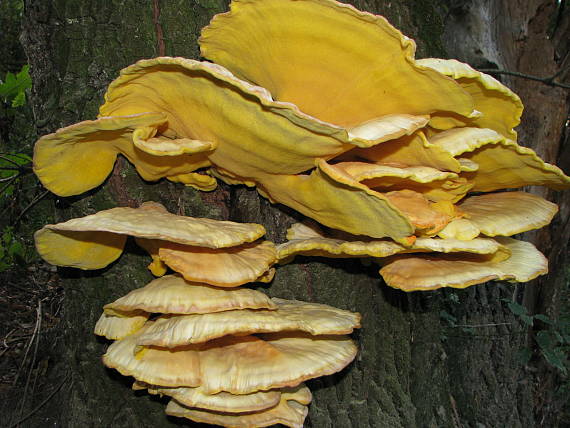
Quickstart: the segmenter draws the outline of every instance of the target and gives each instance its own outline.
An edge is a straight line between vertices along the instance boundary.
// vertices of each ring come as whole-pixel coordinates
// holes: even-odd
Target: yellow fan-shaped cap
[[[474,183],[473,191],[487,192],[507,188],[516,188],[528,185],[544,185],[556,189],[565,189],[570,187],[570,177],[566,176],[558,167],[544,162],[533,150],[517,145],[514,141],[507,139],[492,129],[468,128],[458,128],[442,132],[431,137],[429,142],[447,152],[452,156],[466,158],[478,164],[478,169],[473,172],[464,172],[465,177]]]
[[[300,112],[293,104],[275,102],[266,90],[238,79],[218,65],[181,58],[162,57],[146,60],[142,60],[122,70],[120,77],[111,83],[105,96],[106,103],[99,109],[102,116],[133,114],[149,110],[163,112],[167,117],[169,131],[180,137],[214,144],[217,148],[208,154],[208,158],[213,164],[238,176],[253,179],[263,173],[278,174],[295,174],[312,168],[316,158],[331,158],[353,147],[346,130],[317,120]]]
[[[379,270],[388,285],[406,291],[429,290],[445,287],[462,288],[492,280],[506,280],[520,282],[530,281],[540,275],[547,273],[547,260],[532,244],[508,238],[495,238],[502,245],[511,253],[510,258],[504,259],[505,252],[493,257],[469,254],[435,255],[410,255],[398,256]]]
[[[489,128],[511,139],[516,140],[518,134],[512,129],[520,123],[520,118],[523,111],[523,105],[519,97],[508,88],[493,77],[475,70],[467,64],[452,59],[448,60],[433,58],[427,58],[416,61],[423,66],[429,67],[455,79],[464,90],[470,94],[474,102],[474,107],[481,115],[472,119],[465,119],[454,116],[454,123],[455,127],[458,121],[463,122],[463,126],[475,126],[481,128]],[[441,128],[442,122],[446,121],[445,112],[439,117],[432,118],[432,126]]]
[[[309,175],[294,175],[280,176],[274,175],[263,177],[258,186],[258,190],[273,201],[282,203],[294,209],[324,225],[349,232],[378,238],[388,236],[396,239],[405,238],[414,234],[414,229],[407,217],[401,212],[382,194],[374,191],[356,181],[349,175],[322,160],[317,161],[318,168]]]
[[[429,68],[417,65],[414,59],[415,43],[390,25],[385,18],[360,11],[349,5],[330,0],[234,0],[231,4],[231,12],[214,16],[209,26],[203,29],[200,39],[201,53],[205,57],[228,68],[239,77],[264,87],[278,100],[294,103],[302,111],[325,121],[349,128],[388,114],[426,115],[438,111],[447,111],[467,116],[473,112],[473,100],[454,80]]]
[[[142,128],[150,129],[155,133],[157,129],[166,126],[166,116],[161,113],[147,113],[143,111],[125,116],[105,117],[81,122],[58,130],[54,133],[41,137],[36,144],[34,150],[34,171],[44,186],[52,192],[61,196],[68,196],[80,194],[102,184],[111,172],[118,154],[124,155],[135,167],[143,179],[153,181],[169,176],[187,173],[211,165],[203,153],[193,155],[155,156],[139,149],[133,143],[133,134]]]
[[[459,204],[460,209],[468,216],[470,222],[476,226],[482,233],[488,236],[508,236],[543,227],[549,224],[554,216],[558,211],[557,205],[546,200],[539,196],[523,192],[501,192],[468,197]]]
[[[266,241],[240,245],[231,248],[213,249],[177,244],[161,241],[158,245],[159,259],[175,271],[181,274],[187,280],[201,282],[221,287],[233,287],[256,281],[260,276],[264,275],[277,260],[275,245],[271,241]]]

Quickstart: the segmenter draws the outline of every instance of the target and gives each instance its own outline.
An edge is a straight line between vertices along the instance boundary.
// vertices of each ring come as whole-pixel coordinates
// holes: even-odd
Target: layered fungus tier
[[[104,356],[105,364],[135,379],[133,388],[172,397],[167,414],[230,427],[266,426],[278,423],[300,428],[312,397],[302,381],[341,370],[355,357],[356,347],[346,335],[359,325],[358,315],[321,305],[270,298],[243,285],[271,282],[276,266],[299,256],[371,258],[380,265],[379,273],[387,285],[407,292],[448,287],[462,288],[494,279],[523,283],[547,272],[547,260],[533,245],[511,236],[548,225],[559,208],[522,187],[538,185],[558,190],[570,188],[570,177],[516,140],[523,107],[520,98],[498,80],[458,61],[433,58],[415,59],[415,42],[398,31],[385,19],[333,0],[232,0],[229,12],[218,15],[202,31],[199,42],[203,61],[174,57],[145,58],[124,69],[109,86],[97,118],[70,125],[38,139],[34,152],[34,170],[45,188],[62,197],[82,194],[103,184],[120,155],[127,159],[145,181],[165,179],[204,191],[213,191],[219,182],[253,187],[269,201],[285,205],[307,218],[289,229],[287,242],[277,244],[263,240],[263,226],[176,216],[152,201],[137,208],[120,207],[43,228],[35,234],[37,249],[44,259],[55,265],[87,269],[103,269],[121,256],[128,236],[151,255],[150,270],[159,279],[105,306],[95,332],[115,341]]]

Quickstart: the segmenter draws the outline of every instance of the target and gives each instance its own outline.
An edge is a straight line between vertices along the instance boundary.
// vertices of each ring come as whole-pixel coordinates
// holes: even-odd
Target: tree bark
[[[269,295],[328,304],[363,314],[362,329],[353,335],[360,349],[356,361],[341,373],[307,382],[314,394],[306,427],[447,427],[486,426],[535,427],[532,411],[533,392],[522,367],[515,361],[515,353],[526,344],[526,330],[499,299],[512,297],[513,285],[494,283],[458,290],[407,294],[383,285],[376,268],[354,260],[298,258],[293,263],[279,267],[275,280],[266,290]],[[23,38],[34,82],[32,101],[38,136],[79,121],[94,118],[108,84],[118,75],[118,71],[138,59],[164,55],[198,58],[197,36],[213,15],[228,9],[226,0],[74,0],[27,0]],[[134,393],[130,389],[131,381],[103,367],[100,358],[109,343],[96,338],[92,332],[103,305],[150,281],[146,256],[132,244],[118,262],[105,270],[88,273],[62,268],[59,272],[66,289],[63,326],[44,338],[45,358],[51,360],[48,373],[53,388],[62,384],[56,399],[50,399],[24,423],[29,426],[54,424],[63,427],[163,427],[187,424],[164,415],[164,400]],[[286,228],[301,216],[284,207],[271,205],[253,190],[221,184],[213,193],[202,193],[167,182],[145,184],[126,161],[119,161],[106,184],[90,194],[72,198],[55,198],[52,222],[85,215],[116,206],[135,206],[149,199],[163,203],[170,211],[187,215],[261,223],[268,229],[268,238],[277,242],[283,241]],[[403,33],[418,40],[419,56],[444,56],[444,10],[438,1],[357,0],[351,2],[361,9],[385,15]],[[488,328],[457,327],[461,325],[498,324]],[[452,315],[458,321],[450,325],[444,315]]]

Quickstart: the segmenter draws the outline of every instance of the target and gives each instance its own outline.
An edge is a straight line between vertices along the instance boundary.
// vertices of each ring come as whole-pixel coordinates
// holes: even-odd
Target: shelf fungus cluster
[[[507,191],[530,185],[545,185],[557,190],[570,187],[570,179],[557,167],[544,162],[535,152],[518,144],[514,128],[519,124],[523,106],[518,96],[495,79],[457,61],[438,59],[415,59],[415,43],[389,24],[385,19],[332,0],[232,0],[230,12],[215,16],[200,37],[201,54],[211,62],[169,57],[142,60],[122,70],[119,77],[109,85],[98,119],[81,122],[41,138],[35,147],[34,169],[44,186],[62,196],[80,194],[101,184],[109,174],[119,153],[127,158],[145,180],[169,179],[206,191],[214,189],[218,179],[230,184],[253,186],[270,201],[287,205],[328,228],[351,234],[350,242],[370,242],[360,255],[385,258],[381,272],[388,284],[406,290],[432,289],[443,286],[463,287],[494,278],[525,281],[547,271],[544,259],[533,247],[506,237],[548,224],[557,207],[535,195]],[[178,246],[156,248],[155,243],[144,241],[155,260],[154,269],[183,264]],[[318,252],[339,256],[344,250],[331,250],[319,247]],[[255,247],[249,251],[262,252],[266,249]],[[290,245],[283,254],[293,254]]]
[[[178,216],[168,213],[161,204],[145,203],[139,208],[115,208],[55,225],[47,225],[35,234],[36,245],[41,255],[52,264],[87,269],[97,269],[108,265],[121,254],[127,235],[134,236],[138,244],[149,252],[153,259],[149,267],[158,278],[142,288],[135,290],[105,306],[94,333],[115,341],[103,357],[104,364],[136,379],[132,388],[171,397],[165,413],[197,421],[231,427],[267,426],[280,423],[290,427],[302,427],[312,396],[303,381],[341,371],[356,356],[356,346],[347,335],[360,326],[360,315],[324,305],[269,297],[259,291],[238,286],[248,283],[271,280],[277,255],[274,243],[259,240],[265,233],[263,226]],[[167,266],[177,274],[165,275]]]

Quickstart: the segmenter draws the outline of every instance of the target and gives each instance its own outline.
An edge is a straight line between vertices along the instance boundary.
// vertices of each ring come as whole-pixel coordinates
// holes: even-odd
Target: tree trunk
[[[512,284],[494,283],[458,290],[406,294],[383,285],[376,268],[354,260],[298,258],[293,263],[279,267],[275,280],[265,291],[273,296],[318,302],[362,313],[362,329],[353,335],[360,348],[356,361],[341,373],[307,382],[314,394],[306,427],[333,427],[535,427],[532,410],[533,390],[515,356],[517,351],[526,345],[526,331],[500,299],[513,296]],[[38,136],[78,121],[95,118],[107,86],[119,71],[138,59],[164,55],[198,58],[197,36],[213,15],[228,9],[226,0],[28,0],[26,4],[23,41],[30,63],[34,85],[32,101]],[[91,333],[103,305],[152,280],[146,266],[149,258],[132,244],[118,262],[105,270],[87,273],[69,269],[58,270],[65,285],[64,319],[61,328],[44,336],[43,346],[51,384],[31,409],[58,387],[57,398],[51,398],[23,424],[28,426],[95,427],[167,427],[184,423],[164,415],[164,400],[131,392],[131,381],[103,367],[100,359],[108,344]],[[261,223],[267,228],[269,240],[283,241],[286,228],[301,216],[284,207],[271,205],[253,190],[221,184],[215,192],[203,193],[164,181],[157,184],[144,183],[126,161],[119,161],[105,186],[81,197],[52,199],[55,208],[44,221],[57,222],[117,206],[137,206],[148,199],[163,203],[170,211],[187,215]],[[420,56],[444,56],[442,36],[445,30],[441,5],[436,1],[352,0],[358,8],[384,15],[405,34],[416,39]],[[492,327],[472,328],[468,327],[495,323]]]

